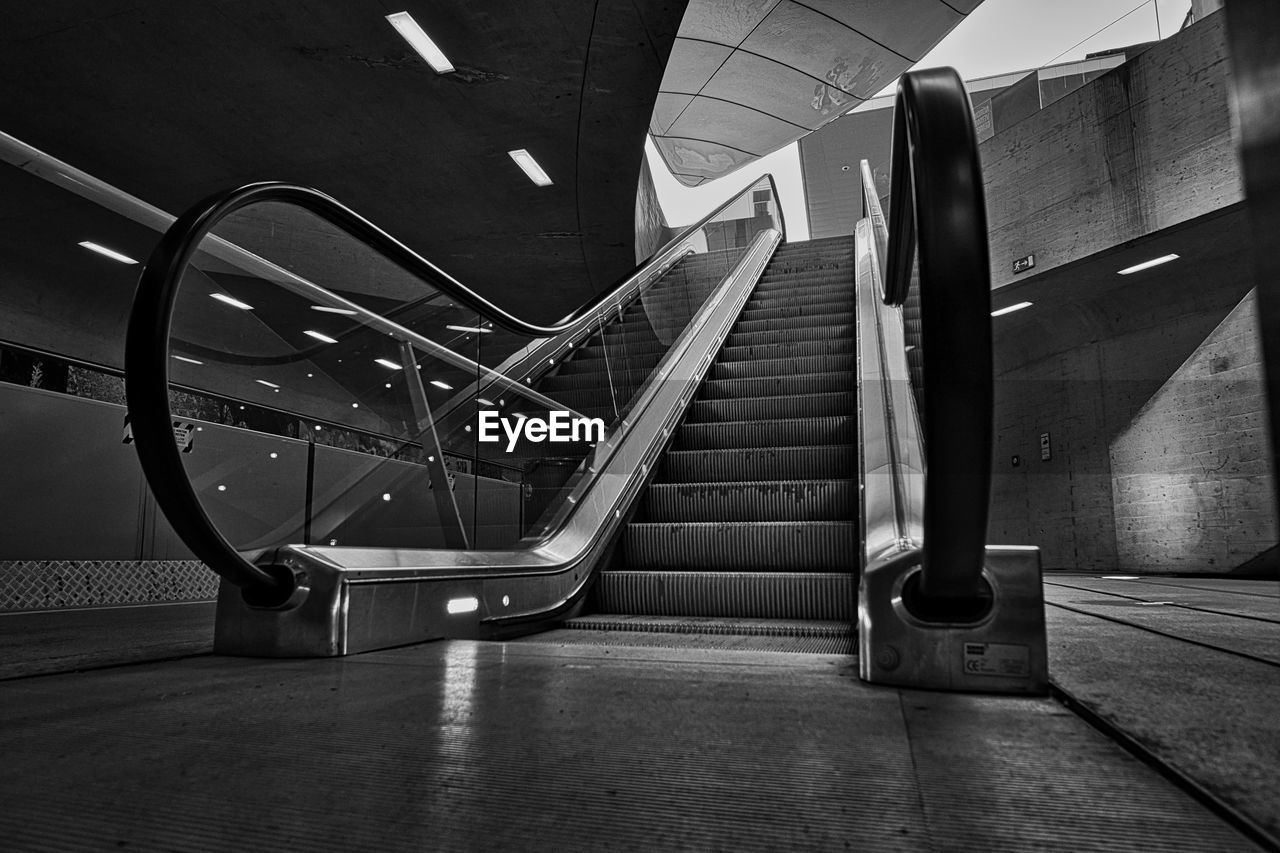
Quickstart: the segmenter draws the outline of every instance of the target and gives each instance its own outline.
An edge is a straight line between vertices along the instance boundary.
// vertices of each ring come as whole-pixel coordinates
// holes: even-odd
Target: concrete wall
[[[1110,458],[1117,539],[1117,568],[1130,572],[1216,571],[1241,565],[1277,543],[1276,503],[1267,440],[1268,428],[1261,352],[1257,334],[1257,295],[1253,290],[1156,393],[1111,444]]]
[[[1035,253],[1037,270],[1049,270],[1238,202],[1244,196],[1228,110],[1227,61],[1222,14],[1193,25],[981,144],[987,200],[994,288],[1013,283],[1012,261]]]

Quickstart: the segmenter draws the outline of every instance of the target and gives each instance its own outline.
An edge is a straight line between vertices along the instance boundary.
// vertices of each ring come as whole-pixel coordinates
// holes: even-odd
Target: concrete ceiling
[[[722,176],[815,130],[871,97],[918,60],[980,4],[981,0],[691,0],[667,65],[649,129],[670,171],[684,184],[693,186]]]
[[[0,32],[0,130],[173,214],[210,194],[252,181],[279,180],[314,186],[346,203],[473,288],[530,320],[553,321],[633,268],[633,204],[647,126],[665,62],[685,7],[681,0],[583,3],[521,2],[383,4],[369,0],[210,0],[197,4],[147,0],[71,0],[7,8]],[[145,259],[157,235],[18,170],[0,168],[0,244],[5,270],[0,295],[0,337],[118,365],[123,322],[137,268],[114,265],[74,245],[94,238]],[[458,72],[437,76],[383,18],[404,8],[411,12],[450,56]],[[533,152],[555,182],[548,188],[534,187],[506,154],[517,147]]]

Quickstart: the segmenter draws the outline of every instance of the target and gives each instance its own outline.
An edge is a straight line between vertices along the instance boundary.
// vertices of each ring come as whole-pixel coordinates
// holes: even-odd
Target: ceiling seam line
[[[583,227],[581,185],[581,145],[583,134],[584,107],[587,90],[591,51],[595,28],[598,17],[600,0],[596,0],[587,39],[579,97],[577,128],[575,136],[574,169],[574,198],[575,218],[578,234],[583,234]],[[578,242],[583,264],[584,281],[590,295],[594,295],[596,290],[587,255],[585,236],[578,236]]]
[[[792,126],[807,131],[812,131],[813,129],[801,124],[796,123],[768,112],[749,105],[727,99],[701,94],[693,95],[688,93],[659,90],[659,94],[668,94],[677,95],[695,98],[704,98],[734,105],[756,112]]]
[[[794,4],[832,21],[901,58],[912,63],[919,61],[918,59],[912,59],[906,55],[894,49],[854,27],[841,21],[836,18],[806,4],[800,0],[788,0]]]
[[[654,138],[663,139],[679,139],[704,143],[714,145],[744,154],[752,157],[759,158],[765,155],[755,153],[719,142],[711,140],[688,136],[674,136],[663,135]],[[687,173],[678,173],[681,174],[689,174]]]
[[[758,28],[780,4],[783,0],[776,0],[773,6],[761,16],[760,20],[754,25],[748,34],[741,39],[736,47],[732,47],[715,42],[700,39],[696,41],[703,41],[729,48],[729,52],[703,84],[699,87],[699,95],[714,78],[733,55],[736,50],[741,48],[741,44],[755,32]],[[692,99],[669,126],[674,126],[693,102]],[[677,32],[677,42],[680,37]]]
[[[737,48],[733,50],[762,59],[792,70],[812,80],[842,92],[859,101],[865,101],[869,99],[855,94],[838,86],[832,84],[828,81],[774,58],[743,48]],[[683,37],[676,38],[713,44],[723,47],[729,47],[721,43],[699,39],[691,39]]]

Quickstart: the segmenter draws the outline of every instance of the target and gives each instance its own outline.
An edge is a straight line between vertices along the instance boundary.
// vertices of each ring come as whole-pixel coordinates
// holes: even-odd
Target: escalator
[[[126,353],[130,415],[143,468],[169,520],[197,556],[224,575],[214,648],[221,653],[278,656],[342,655],[447,637],[514,638],[553,628],[839,639],[850,652],[857,633],[863,677],[897,683],[1029,693],[1044,690],[1043,616],[1035,549],[984,548],[990,450],[989,283],[980,180],[944,187],[936,214],[920,206],[918,192],[935,176],[978,175],[970,118],[958,77],[931,72],[907,78],[899,115],[921,99],[924,126],[942,116],[953,124],[931,138],[968,140],[951,157],[964,168],[922,170],[925,147],[895,133],[895,173],[918,172],[906,191],[897,181],[889,224],[868,182],[856,236],[789,245],[771,178],[762,179],[677,236],[621,281],[557,325],[534,325],[496,307],[344,206],[307,188],[263,183],[215,196],[179,219],[153,255],[139,285]],[[298,426],[277,443],[207,425],[196,454],[174,443],[174,417],[200,395],[235,404],[273,405]],[[556,418],[587,428],[557,445]],[[957,259],[940,276],[939,255]]]

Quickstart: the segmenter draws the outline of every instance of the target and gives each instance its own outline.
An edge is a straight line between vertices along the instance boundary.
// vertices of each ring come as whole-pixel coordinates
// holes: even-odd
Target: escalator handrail
[[[126,400],[140,463],[152,490],[161,498],[167,520],[195,555],[231,583],[247,590],[282,590],[282,580],[244,558],[216,528],[194,491],[173,438],[169,398],[169,350],[171,320],[183,274],[201,242],[223,218],[253,203],[289,202],[326,220],[447,295],[508,330],[536,338],[551,338],[574,333],[597,318],[597,310],[633,287],[672,250],[767,178],[774,201],[779,229],[785,237],[783,214],[772,174],[757,179],[694,224],[682,230],[617,285],[602,292],[564,320],[552,325],[531,324],[505,311],[461,283],[379,227],[331,197],[312,188],[280,182],[254,183],[208,197],[185,212],[165,231],[141,273],[132,306],[125,345]]]
[[[907,300],[917,248],[923,349],[923,403],[921,415],[927,474],[924,489],[921,594],[947,610],[947,602],[969,602],[980,595],[991,486],[993,400],[988,231],[980,161],[970,102],[961,77],[951,68],[914,70],[902,76],[896,95],[891,162],[892,177],[887,240],[882,261],[885,304],[900,306]]]

